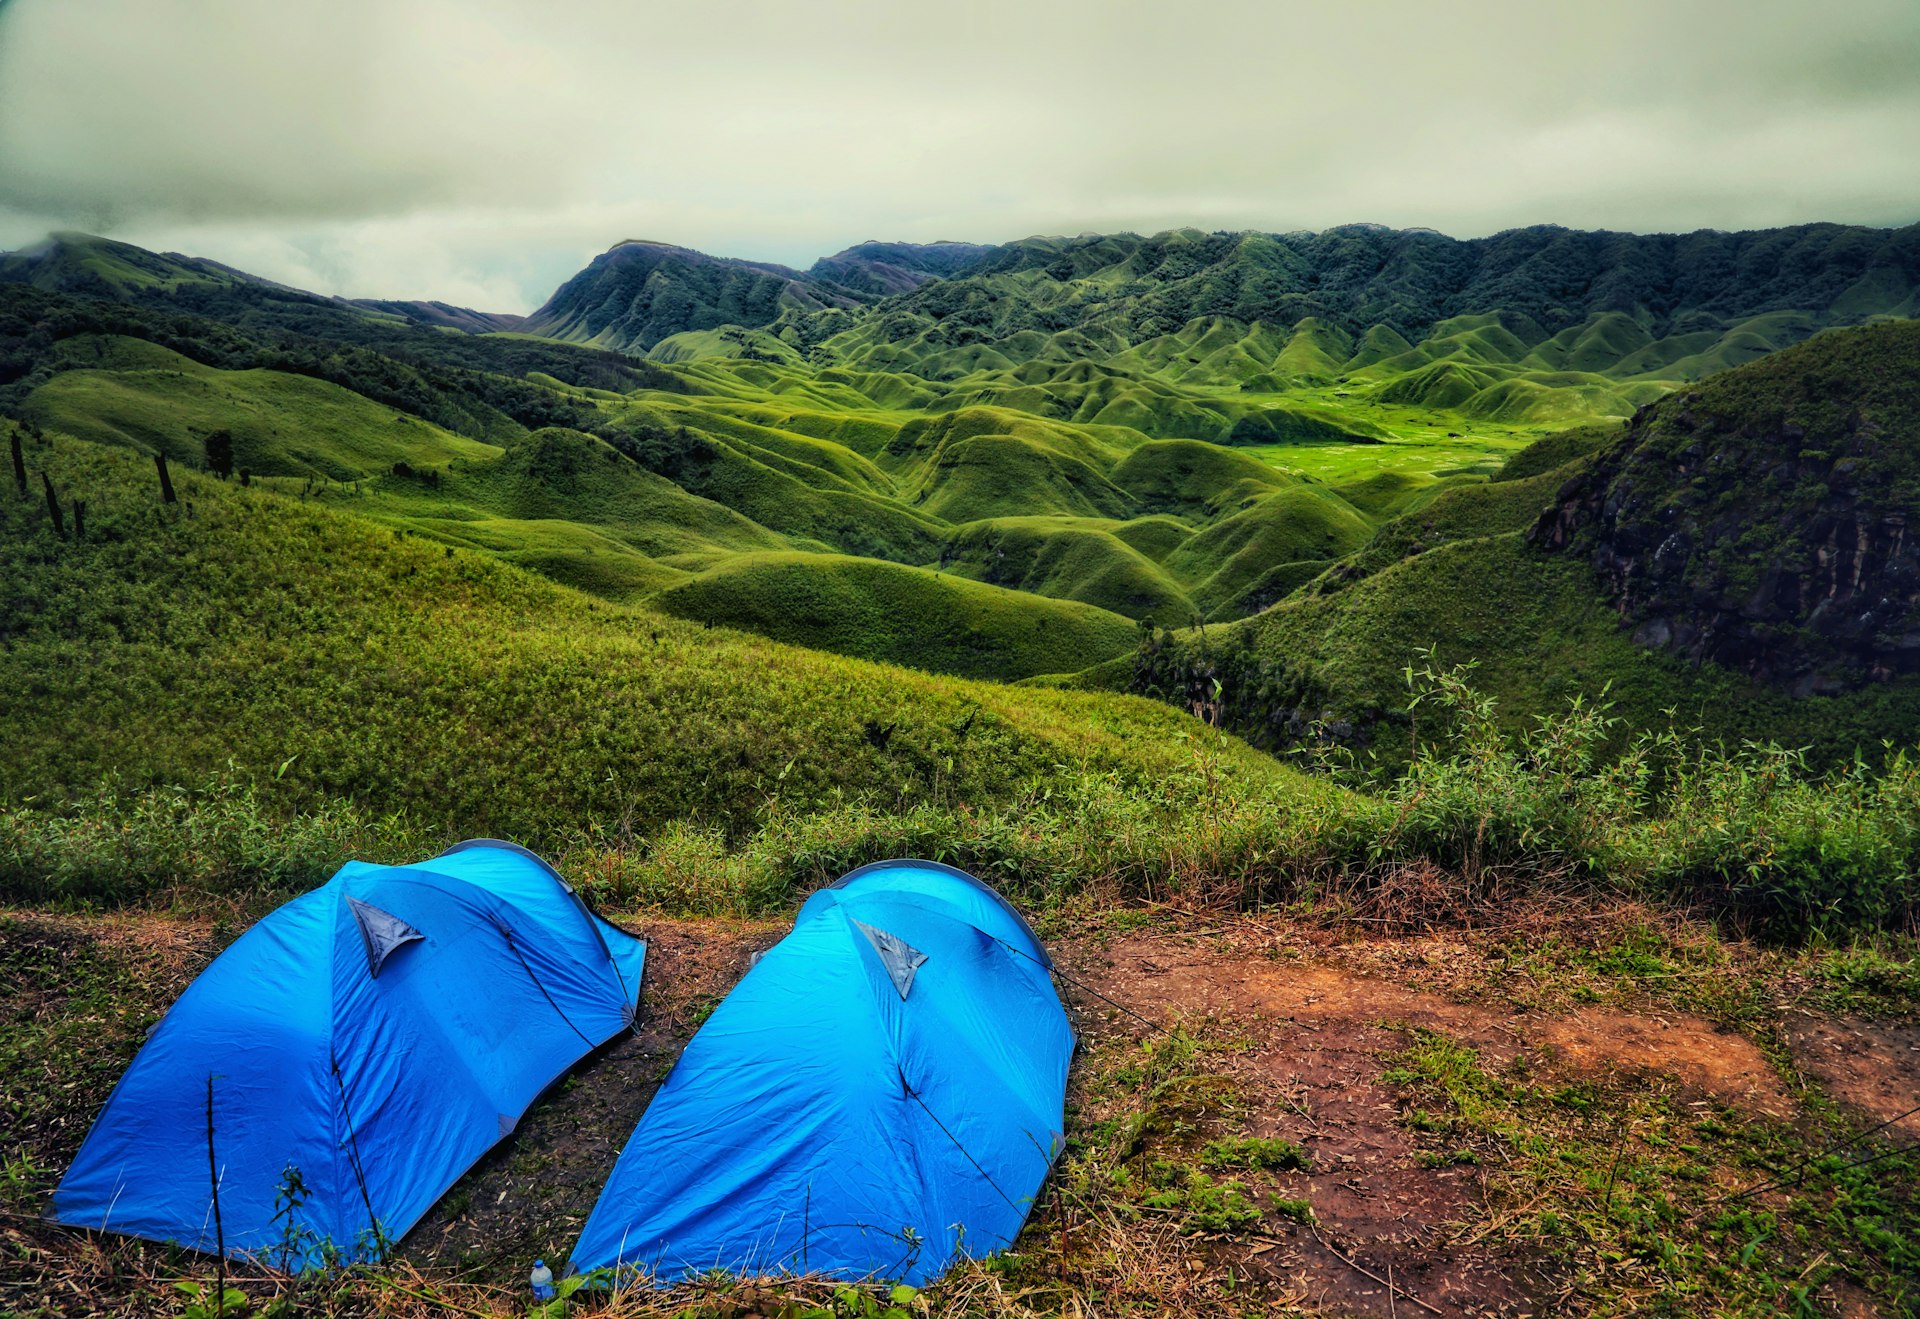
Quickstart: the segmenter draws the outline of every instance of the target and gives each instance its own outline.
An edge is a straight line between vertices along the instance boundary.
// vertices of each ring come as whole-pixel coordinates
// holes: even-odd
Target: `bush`
[[[1187,757],[1150,784],[1122,770],[1067,769],[986,806],[945,798],[849,797],[836,806],[769,795],[746,827],[680,818],[639,833],[608,829],[594,816],[543,841],[556,863],[596,903],[694,916],[761,916],[781,912],[858,865],[915,856],[965,868],[1028,908],[1044,908],[1066,895],[1211,906],[1372,901],[1412,926],[1449,921],[1529,889],[1600,890],[1697,907],[1776,941],[1914,926],[1920,911],[1920,770],[1908,752],[1815,775],[1798,754],[1772,745],[1706,748],[1671,730],[1639,738],[1621,757],[1601,754],[1611,723],[1605,709],[1578,704],[1517,737],[1502,733],[1491,702],[1472,690],[1469,670],[1428,666],[1408,671],[1419,741],[1406,771],[1386,779],[1330,755],[1320,777],[1267,779],[1237,774],[1228,743],[1206,728],[1178,735]],[[231,769],[197,788],[101,789],[71,802],[30,801],[0,811],[0,898],[128,903],[154,897],[277,898],[323,881],[344,859],[409,860],[433,854],[456,835],[413,815],[376,816],[349,801],[295,796],[299,811],[282,810],[278,775],[256,782]]]
[[[53,807],[32,802],[0,811],[0,895],[10,900],[116,905],[180,890],[203,896],[284,897],[319,884],[347,859],[406,861],[438,851],[445,843],[403,817],[372,818],[349,803],[334,802],[312,811],[285,816],[268,809],[259,785],[230,771],[197,788],[161,787],[122,792],[110,782],[90,796]]]

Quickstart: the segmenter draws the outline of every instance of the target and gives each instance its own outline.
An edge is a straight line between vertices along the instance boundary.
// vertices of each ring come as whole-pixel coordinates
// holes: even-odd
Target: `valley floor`
[[[1920,1157],[1920,982],[1908,946],[1783,953],[1719,939],[1709,929],[1627,905],[1600,914],[1543,900],[1509,909],[1493,927],[1399,933],[1389,912],[1242,916],[1147,907],[1053,912],[1044,927],[1081,1042],[1069,1093],[1070,1145],[1014,1253],[959,1272],[906,1305],[910,1313],[1445,1315],[1572,1313],[1913,1314],[1920,1289]],[[37,1210],[147,1026],[238,929],[234,921],[151,914],[86,916],[0,909],[0,1155],[0,1314],[176,1314],[175,1282],[210,1278],[206,1259],[47,1226]],[[638,911],[624,921],[651,941],[641,1027],[576,1069],[411,1232],[388,1270],[309,1287],[301,1307],[327,1313],[514,1315],[523,1309],[520,1281],[535,1256],[562,1260],[620,1147],[688,1037],[787,922],[677,921]],[[616,1297],[609,1314],[878,1314],[864,1302],[801,1283],[777,1291],[716,1282],[670,1295]],[[260,1273],[237,1280],[254,1308],[287,1291],[288,1280]]]

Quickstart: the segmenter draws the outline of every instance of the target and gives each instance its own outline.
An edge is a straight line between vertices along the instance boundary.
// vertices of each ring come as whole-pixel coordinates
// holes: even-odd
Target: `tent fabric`
[[[152,1033],[114,1091],[52,1199],[49,1216],[62,1223],[216,1250],[208,1120],[226,1253],[294,1269],[367,1256],[404,1235],[459,1176],[514,1126],[537,1095],[582,1057],[632,1023],[644,965],[645,944],[595,916],[543,860],[510,844],[481,839],[411,866],[347,863],[324,885],[284,904],[244,933],[193,982]]]
[[[1012,907],[971,875],[930,861],[900,861],[865,867],[807,900],[787,937],[761,957],[689,1044],[629,1140],[571,1255],[573,1273],[607,1269],[668,1284],[716,1268],[737,1274],[820,1273],[848,1280],[930,1281],[961,1258],[989,1254],[1013,1243],[1063,1142],[1066,1073],[1075,1043],[1042,947]]]
[[[855,919],[852,923],[873,945],[902,1000],[908,998],[917,969],[928,960],[925,955],[891,934]]]
[[[381,967],[390,953],[407,943],[424,939],[420,932],[389,913],[356,898],[348,897],[346,901],[356,920],[366,951],[370,975],[377,978]]]

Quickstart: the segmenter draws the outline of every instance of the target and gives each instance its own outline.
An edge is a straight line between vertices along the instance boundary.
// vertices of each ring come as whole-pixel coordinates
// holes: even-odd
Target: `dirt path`
[[[1920,1104],[1920,1023],[1853,1017],[1830,1018],[1809,1012],[1795,1014],[1784,1031],[1797,1065],[1834,1097],[1902,1138],[1920,1141],[1920,1114],[1914,1111]]]

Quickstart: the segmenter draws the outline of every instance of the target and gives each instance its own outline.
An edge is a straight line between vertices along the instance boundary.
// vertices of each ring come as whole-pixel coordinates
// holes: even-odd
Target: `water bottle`
[[[553,1300],[556,1294],[551,1271],[542,1260],[537,1260],[530,1274],[530,1285],[535,1302],[545,1302]]]

